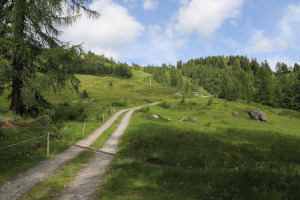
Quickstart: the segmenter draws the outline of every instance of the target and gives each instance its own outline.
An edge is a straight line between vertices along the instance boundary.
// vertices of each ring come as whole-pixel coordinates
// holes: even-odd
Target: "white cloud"
[[[271,36],[265,35],[263,30],[249,30],[252,32],[246,52],[251,53],[262,53],[279,52],[283,52],[290,47],[298,51],[300,50],[299,46],[300,44],[300,3],[295,4],[290,4],[287,8],[283,10],[284,15],[282,17],[279,21],[277,27],[277,31]]]
[[[145,65],[152,64],[160,66],[163,63],[171,64],[175,65],[178,59],[177,55],[177,51],[186,46],[187,40],[183,38],[174,37],[170,38],[168,34],[168,24],[165,27],[157,25],[150,25],[148,27],[143,41],[130,46],[125,49],[127,57],[134,60],[144,60],[140,65]]]
[[[252,30],[251,29],[252,35],[249,41],[249,45],[245,48],[245,51],[248,53],[259,53],[274,52],[274,51],[278,52],[282,52],[286,50],[288,46],[288,45],[285,40],[278,36],[272,37],[265,36],[264,31],[260,30],[254,30],[256,29]]]
[[[276,66],[277,62],[282,62],[288,65],[288,66],[292,66],[293,67],[296,62],[292,60],[288,57],[279,55],[275,55],[273,56],[267,57],[267,59],[266,59],[268,62],[270,66],[273,71],[276,71]]]
[[[84,42],[85,46],[84,47],[89,50],[92,49],[96,50],[100,53],[107,55],[116,59],[122,57],[117,52],[117,48],[120,48],[126,45],[135,41],[142,33],[144,29],[144,26],[128,13],[127,9],[118,4],[115,3],[111,0],[104,0],[100,1],[96,1],[92,4],[90,6],[91,9],[96,10],[102,15],[96,19],[91,19],[84,17],[74,25],[66,28],[62,37],[64,41],[72,41],[72,43],[80,43]]]
[[[169,38],[173,38],[173,29],[169,27],[166,29],[166,34]]]
[[[270,38],[266,37],[262,37],[264,36],[257,38],[257,40],[255,42],[254,46],[254,50],[258,52],[265,52],[272,51],[274,49],[274,45],[272,40]]]
[[[155,10],[158,6],[159,4],[157,0],[144,0],[143,7],[145,10]]]
[[[295,4],[290,4],[287,8],[283,13],[285,14],[279,22],[279,26],[280,33],[279,37],[281,37],[288,45],[297,50],[300,50],[299,46],[300,44],[300,28],[299,30],[300,24],[300,2],[299,2]]]
[[[181,0],[182,5],[179,10],[178,15],[178,22],[175,26],[175,28],[179,33],[186,34],[190,34],[196,31],[203,37],[209,37],[221,26],[223,21],[231,18],[235,18],[239,15],[241,6],[245,0],[192,0],[188,3]]]
[[[99,47],[95,47],[91,49],[91,51],[98,55],[103,55],[107,58],[113,58],[114,60],[118,60],[122,58],[121,54],[118,52],[112,49],[102,49]]]

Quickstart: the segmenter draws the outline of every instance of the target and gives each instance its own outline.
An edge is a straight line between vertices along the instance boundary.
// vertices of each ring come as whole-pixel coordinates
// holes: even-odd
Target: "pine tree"
[[[262,103],[262,104],[272,106],[273,104],[273,84],[271,76],[269,70],[261,67],[257,72],[256,77],[256,86],[258,90],[256,96],[256,101]]]
[[[254,74],[256,74],[256,72],[257,72],[259,68],[259,64],[256,59],[252,59],[251,62],[250,66]]]
[[[185,91],[186,92],[190,92],[191,86],[190,85],[190,81],[187,79],[186,79],[184,87]]]
[[[219,95],[222,98],[232,101],[237,99],[236,88],[236,87],[233,82],[232,77],[229,76],[229,72],[226,70],[225,70],[222,76],[221,89],[221,91]]]
[[[76,65],[81,63],[80,55],[81,51],[80,46],[70,46],[57,38],[61,33],[59,29],[62,26],[71,25],[81,16],[80,12],[83,11],[90,17],[98,17],[98,13],[90,10],[86,7],[92,2],[89,0],[41,0],[36,1],[30,0],[2,0],[0,4],[1,13],[0,16],[1,21],[0,30],[1,37],[0,42],[0,61],[2,69],[0,76],[1,88],[11,83],[11,104],[9,109],[10,113],[17,114],[22,114],[35,111],[39,114],[43,113],[52,114],[51,106],[43,97],[43,92],[49,89],[56,91],[66,88],[70,85],[77,90],[80,81],[74,76]]]
[[[296,75],[295,81],[292,86],[293,88],[294,98],[293,96],[294,109],[300,110],[300,71],[298,71]]]

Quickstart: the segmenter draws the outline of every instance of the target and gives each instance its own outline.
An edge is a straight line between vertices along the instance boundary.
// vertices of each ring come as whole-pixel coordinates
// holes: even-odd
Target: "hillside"
[[[80,95],[71,90],[60,94],[47,94],[47,98],[55,107],[56,113],[49,124],[43,127],[35,118],[27,117],[15,117],[7,114],[9,103],[6,99],[7,92],[0,98],[0,111],[2,116],[10,116],[28,125],[0,129],[0,137],[1,147],[38,137],[49,132],[53,133],[50,138],[50,157],[55,155],[73,145],[81,139],[86,137],[98,127],[104,123],[102,117],[105,113],[105,122],[110,116],[111,108],[116,107],[115,112],[122,109],[153,102],[164,102],[159,105],[144,108],[135,112],[120,144],[118,155],[113,160],[109,169],[105,175],[104,184],[97,197],[101,199],[205,199],[209,198],[220,199],[239,199],[248,197],[256,199],[272,199],[285,197],[289,199],[299,199],[298,189],[300,185],[300,151],[300,117],[299,112],[293,110],[272,108],[255,103],[248,103],[243,100],[233,102],[215,98],[205,98],[180,91],[174,88],[164,87],[153,81],[149,85],[149,79],[152,75],[144,72],[133,70],[133,77],[129,79],[124,79],[86,75],[76,75],[81,81]],[[39,162],[48,158],[46,154],[46,139],[43,138],[1,150],[0,182],[3,183]],[[20,199],[50,198],[59,193],[94,155],[91,151],[86,151],[60,169],[50,180],[46,180],[29,191]],[[259,122],[250,119],[247,113],[249,109],[261,110],[267,115],[268,123]],[[107,132],[92,147],[100,148],[120,122],[120,117]],[[175,95],[178,91],[185,96],[185,100]],[[157,114],[161,119],[150,118],[149,114]],[[86,122],[85,136],[83,136],[83,122]],[[231,115],[235,111],[239,112],[238,116]],[[52,192],[43,193],[46,189]],[[183,121],[178,121],[182,118],[187,118]]]
[[[50,119],[51,123],[47,125],[43,124],[43,116],[35,118],[29,116],[23,117],[11,115],[7,113],[10,102],[7,98],[8,94],[7,92],[0,96],[0,109],[1,117],[11,117],[15,119],[14,125],[10,128],[0,128],[0,148],[39,137],[49,133],[53,133],[50,137],[50,148],[51,146],[50,156],[53,156],[69,147],[92,132],[103,123],[103,113],[105,121],[115,112],[119,110],[158,101],[162,99],[170,99],[176,91],[170,88],[162,87],[156,83],[149,84],[149,74],[139,71],[135,71],[132,79],[122,79],[110,77],[102,77],[87,75],[76,75],[81,81],[81,87],[78,95],[74,90],[71,90],[56,94],[45,91],[47,100],[52,103],[55,109],[55,115]],[[46,138],[44,137],[30,142],[3,149],[0,153],[1,164],[0,169],[0,184],[22,171],[34,165],[40,161],[47,158],[46,153]],[[85,135],[82,135],[84,121],[86,122]],[[83,91],[87,92],[88,98],[82,98]],[[111,81],[113,86],[109,86]]]
[[[232,103],[219,99],[213,99],[212,105],[207,105],[209,99],[201,98],[193,98],[186,101],[186,106],[180,105],[180,100],[172,101],[167,109],[159,106],[150,107],[135,113],[130,126],[127,130],[121,142],[118,155],[114,160],[109,170],[106,174],[103,188],[99,193],[97,199],[284,199],[299,199],[300,175],[300,162],[299,158],[300,152],[300,116],[298,112],[271,108],[257,104],[240,101]],[[262,110],[268,117],[268,123],[250,120],[247,112],[249,108]],[[149,118],[150,113],[159,115],[160,119]],[[238,111],[240,115],[236,116],[231,115],[233,111]],[[191,120],[178,121],[184,117]]]

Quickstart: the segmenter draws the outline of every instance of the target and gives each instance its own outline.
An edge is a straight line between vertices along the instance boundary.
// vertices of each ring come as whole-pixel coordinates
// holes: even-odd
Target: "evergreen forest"
[[[232,101],[239,99],[256,102],[273,107],[278,107],[300,110],[300,75],[299,64],[295,63],[293,67],[288,67],[287,64],[279,62],[276,65],[276,72],[272,71],[267,61],[259,63],[255,58],[250,60],[245,56],[212,56],[210,57],[192,59],[185,63],[178,61],[176,67],[171,65],[162,64],[162,67],[154,66],[149,66],[142,68],[145,72],[153,74],[153,79],[157,82],[165,86],[169,86],[178,88],[187,92],[197,92],[200,86],[210,93],[227,100]]]

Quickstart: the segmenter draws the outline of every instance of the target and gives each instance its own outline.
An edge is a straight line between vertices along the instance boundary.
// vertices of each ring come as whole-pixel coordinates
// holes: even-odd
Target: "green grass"
[[[243,101],[230,102],[214,98],[211,107],[207,105],[209,98],[194,97],[190,94],[179,92],[185,95],[185,105],[180,105],[181,98],[174,96],[177,90],[160,86],[156,83],[149,84],[148,78],[152,75],[138,71],[134,71],[134,77],[128,80],[109,77],[101,77],[82,75],[77,76],[82,82],[81,92],[86,89],[89,98],[85,99],[71,90],[60,94],[48,93],[47,97],[56,108],[56,114],[49,126],[43,128],[37,125],[32,125],[22,128],[0,129],[0,147],[43,135],[49,132],[54,133],[50,139],[50,156],[56,155],[87,136],[102,124],[102,113],[108,120],[111,105],[122,105],[116,107],[116,111],[126,108],[153,102],[167,102],[159,106],[152,106],[135,112],[131,121],[130,125],[121,141],[118,154],[105,177],[103,189],[99,193],[97,198],[106,199],[245,199],[300,199],[298,190],[300,186],[300,145],[300,116],[299,112],[283,109],[276,109],[254,103],[247,103]],[[0,185],[46,158],[46,138],[37,140],[0,151]],[[46,180],[32,190],[32,196],[36,195],[40,198],[52,198],[51,194],[55,195],[61,190],[65,172],[58,172],[53,179]],[[266,115],[269,123],[264,123],[251,120],[246,112],[250,109],[261,109]],[[92,145],[99,149],[112,133],[121,119],[121,117]],[[9,105],[5,94],[0,97],[0,116],[10,116],[7,112]],[[34,121],[33,117],[13,117],[18,120]],[[156,114],[162,118],[157,120],[149,117],[150,114]],[[87,122],[84,137],[82,134],[83,122]],[[184,117],[198,121],[178,121]],[[79,168],[70,167],[73,176]],[[239,112],[238,117],[231,114],[235,111]],[[52,188],[48,193],[44,188]],[[109,86],[109,82],[113,82],[113,86]]]
[[[49,132],[53,133],[50,137],[50,157],[55,155],[65,150],[80,140],[86,137],[102,124],[102,115],[105,114],[105,122],[110,118],[111,104],[123,105],[122,107],[116,106],[116,112],[123,109],[158,101],[161,99],[174,99],[174,94],[178,91],[168,88],[162,87],[156,83],[150,85],[145,83],[150,75],[140,71],[134,71],[134,77],[130,79],[122,79],[110,77],[101,77],[85,75],[77,75],[81,82],[80,94],[86,89],[89,97],[88,99],[83,98],[72,90],[67,90],[62,93],[58,94],[46,91],[46,97],[55,106],[56,114],[52,119],[52,123],[46,127],[42,127],[37,124],[32,124],[26,127],[21,128],[19,127],[7,129],[0,128],[0,148],[47,134]],[[17,175],[41,161],[48,158],[46,155],[46,137],[9,148],[0,150],[0,185],[4,183],[11,178]],[[28,122],[36,120],[30,117],[23,117],[11,115],[7,113],[9,106],[9,99],[7,101],[8,91],[0,97],[0,116],[12,117],[17,120],[24,120]],[[87,122],[84,137],[82,134],[83,122]],[[113,86],[109,86],[109,81],[113,81]]]
[[[76,157],[69,161],[58,169],[55,174],[49,178],[42,181],[37,184],[30,189],[24,194],[20,197],[17,199],[21,200],[44,199],[52,199],[56,197],[64,188],[67,184],[68,185],[77,174],[77,172],[83,168],[85,164],[89,162],[94,156],[95,152],[86,150],[81,152],[80,153],[77,157]]]
[[[170,108],[165,109],[158,106],[150,107],[149,113],[141,112],[135,113],[129,127],[121,140],[118,155],[113,161],[109,171],[105,175],[103,189],[98,192],[97,199],[300,199],[300,125],[297,111],[288,111],[289,115],[282,115],[283,109],[273,109],[252,103],[248,104],[242,101],[234,102],[228,102],[214,98],[212,106],[207,106],[208,99],[195,98],[186,102],[186,106],[179,106],[179,101],[173,102]],[[270,122],[264,123],[250,120],[246,112],[250,108],[263,110]],[[181,117],[197,118],[197,123],[191,122],[178,122]],[[172,119],[171,121],[149,118],[150,113],[157,114],[165,119]],[[233,111],[241,112],[239,116],[232,116]]]

